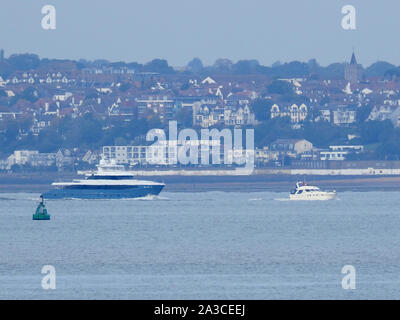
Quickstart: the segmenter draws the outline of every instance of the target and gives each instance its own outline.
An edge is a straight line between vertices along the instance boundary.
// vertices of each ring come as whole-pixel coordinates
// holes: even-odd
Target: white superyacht
[[[155,196],[159,194],[166,184],[152,181],[136,180],[134,174],[124,170],[124,166],[115,164],[115,162],[108,162],[102,159],[95,172],[79,172],[87,177],[83,179],[77,179],[67,182],[54,182],[52,185],[54,188],[43,194],[43,198],[50,199],[110,199],[139,198],[149,196]]]

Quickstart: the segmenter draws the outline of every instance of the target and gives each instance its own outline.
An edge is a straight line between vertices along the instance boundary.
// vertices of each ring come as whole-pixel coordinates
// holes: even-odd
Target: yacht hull
[[[334,200],[336,196],[336,193],[332,192],[321,192],[319,193],[310,193],[294,194],[290,194],[290,200],[305,201],[319,201]]]
[[[111,188],[106,186],[87,187],[71,188],[60,188],[51,190],[43,194],[44,199],[125,199],[140,198],[148,196],[157,195],[162,191],[164,185],[141,185],[139,186],[115,186]]]

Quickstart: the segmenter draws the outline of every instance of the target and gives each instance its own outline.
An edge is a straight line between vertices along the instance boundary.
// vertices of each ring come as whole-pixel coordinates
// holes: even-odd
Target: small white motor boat
[[[319,187],[307,185],[305,182],[297,182],[296,184],[296,188],[290,192],[290,200],[331,200],[335,199],[336,195],[336,191],[323,191],[318,188]]]

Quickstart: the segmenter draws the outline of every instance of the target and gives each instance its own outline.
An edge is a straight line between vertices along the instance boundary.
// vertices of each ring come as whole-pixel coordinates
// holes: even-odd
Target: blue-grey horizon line
[[[163,60],[167,61],[168,66],[175,68],[181,68],[187,66],[192,60],[198,59],[203,63],[203,59],[197,56],[195,56],[186,62],[186,64],[170,64],[167,58],[156,57],[147,59],[147,62],[142,62],[138,60],[111,59],[105,58],[87,58],[79,57],[81,58],[53,57],[46,57],[34,52],[15,52],[11,54],[7,57],[4,54],[5,50],[4,48],[0,48],[3,52],[4,59],[8,59],[14,55],[21,55],[30,54],[38,56],[42,60],[46,59],[53,60],[61,60],[74,61],[78,62],[81,61],[90,62],[103,61],[111,63],[136,63],[144,65],[151,62],[155,60]],[[289,60],[285,61],[277,60],[271,63],[267,64],[260,63],[259,59],[253,58],[241,58],[236,60],[224,57],[216,58],[213,64],[204,64],[203,67],[212,67],[219,60],[228,60],[234,64],[243,61],[257,61],[259,66],[270,67],[274,67],[275,64],[281,64],[281,65],[293,63],[293,62],[308,63],[315,61],[321,67],[327,67],[336,64],[348,63],[351,58],[350,54],[348,59],[343,61],[336,60],[331,62],[327,64],[319,64],[317,58],[310,58],[305,60],[297,59]],[[367,64],[360,63],[361,65],[370,66],[380,62],[385,62],[393,65],[400,68],[400,61],[399,64],[392,62],[388,60],[378,58],[371,63]],[[355,54],[354,47],[351,54]]]

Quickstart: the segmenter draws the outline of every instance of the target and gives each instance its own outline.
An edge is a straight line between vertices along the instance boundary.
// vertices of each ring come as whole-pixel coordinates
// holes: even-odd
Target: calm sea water
[[[173,193],[163,192],[159,198],[152,200],[70,200],[48,201],[47,207],[52,216],[52,221],[32,221],[32,214],[36,208],[38,194],[0,194],[0,299],[379,299],[400,297],[400,192],[341,193],[338,200],[327,202],[292,202],[286,200],[287,194],[265,192],[259,193]],[[41,286],[43,265],[53,265],[56,269],[56,290],[43,290]],[[353,265],[356,269],[356,290],[343,290],[341,269],[345,265]]]

